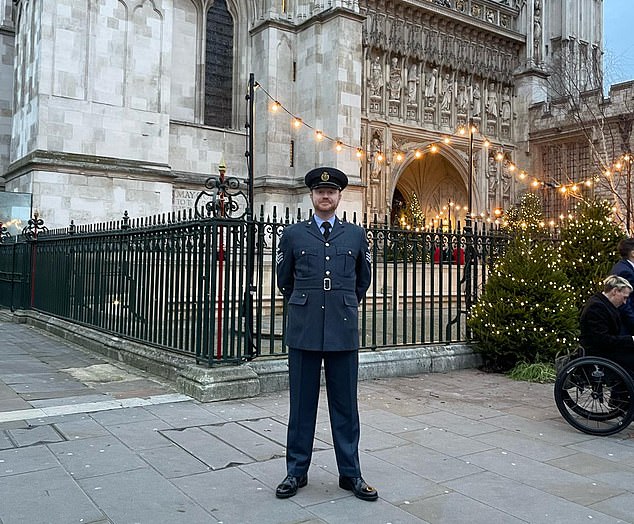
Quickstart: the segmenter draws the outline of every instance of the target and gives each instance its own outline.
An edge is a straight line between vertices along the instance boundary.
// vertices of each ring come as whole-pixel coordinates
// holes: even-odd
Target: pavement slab
[[[3,483],[2,494],[2,501],[0,505],[0,521],[7,524],[14,523],[42,524],[61,523],[83,523],[106,522],[104,512],[99,509],[90,498],[60,466],[49,469],[28,472],[12,476]]]

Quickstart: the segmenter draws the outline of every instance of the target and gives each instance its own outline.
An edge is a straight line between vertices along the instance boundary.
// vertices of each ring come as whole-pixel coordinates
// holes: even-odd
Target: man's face
[[[316,188],[311,191],[311,198],[315,212],[319,215],[323,215],[328,218],[333,215],[334,215],[341,198],[341,193],[338,189],[326,187],[319,187],[321,188]]]

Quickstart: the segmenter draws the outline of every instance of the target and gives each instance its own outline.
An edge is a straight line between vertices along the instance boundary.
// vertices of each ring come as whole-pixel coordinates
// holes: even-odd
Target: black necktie
[[[329,236],[331,227],[332,227],[330,223],[326,221],[322,223],[323,233],[324,238],[327,240]]]

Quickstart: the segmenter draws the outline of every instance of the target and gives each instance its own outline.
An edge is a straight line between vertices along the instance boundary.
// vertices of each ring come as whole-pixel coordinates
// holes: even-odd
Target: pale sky
[[[634,0],[603,0],[604,10],[604,78],[606,86],[612,84],[634,79]]]

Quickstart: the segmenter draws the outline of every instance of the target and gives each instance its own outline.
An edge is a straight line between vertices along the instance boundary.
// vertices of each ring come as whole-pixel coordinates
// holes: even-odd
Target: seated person
[[[618,308],[624,305],[633,289],[631,284],[623,277],[613,275],[606,278],[603,282],[603,291],[592,296],[585,305],[582,311],[580,319],[580,342],[585,350],[586,355],[592,355],[607,358],[616,362],[628,369],[634,370],[634,337],[623,334],[622,317]]]

